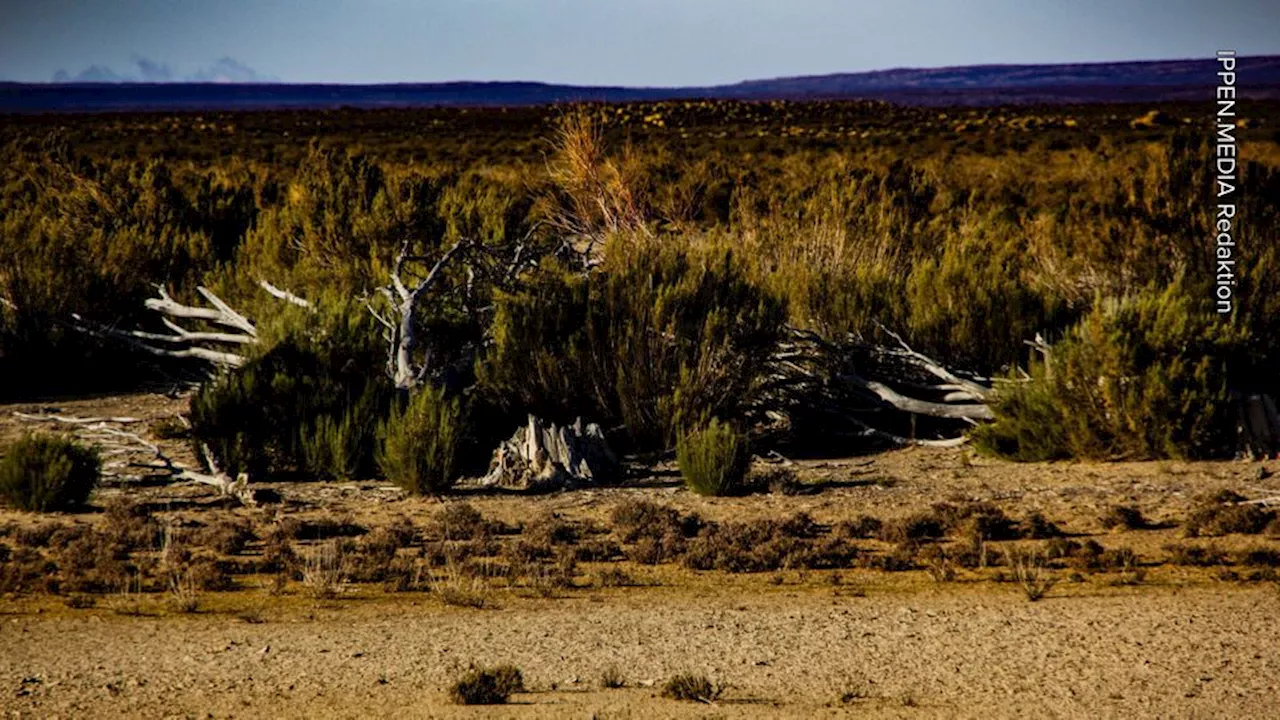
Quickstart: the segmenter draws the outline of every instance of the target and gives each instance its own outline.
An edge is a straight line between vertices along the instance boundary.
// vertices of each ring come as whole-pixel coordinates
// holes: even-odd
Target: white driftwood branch
[[[928,439],[916,439],[908,438],[874,428],[860,421],[853,420],[854,424],[862,428],[859,434],[865,437],[871,437],[886,441],[899,446],[912,446],[949,448],[962,446],[968,442],[968,438],[964,436],[952,438],[932,440]]]
[[[200,347],[168,348],[155,347],[144,341],[175,343],[188,342],[185,339],[133,330],[122,330],[92,323],[78,314],[71,315],[77,323],[74,327],[82,332],[99,337],[108,337],[123,340],[140,350],[157,356],[173,358],[197,358],[216,365],[230,367],[240,367],[246,362],[243,356],[233,353]]]
[[[253,336],[257,337],[257,329],[248,319],[233,309],[213,293],[203,286],[197,286],[197,292],[201,295],[221,313],[224,319],[224,323],[242,330]]]
[[[112,427],[107,423],[130,424],[140,422],[139,418],[103,418],[29,414],[15,411],[14,416],[29,422],[52,422],[73,425],[84,433],[84,438],[101,447],[110,448],[102,454],[109,456],[118,456],[132,451],[130,446],[138,446],[149,452],[159,462],[142,464],[131,462],[118,461],[107,463],[105,467],[143,467],[168,473],[174,481],[189,481],[214,487],[223,495],[233,497],[247,505],[256,504],[252,493],[247,486],[249,478],[243,473],[234,480],[220,470],[207,445],[201,444],[201,451],[213,474],[195,471],[171,459],[158,446],[136,433]]]
[[[991,388],[961,377],[949,370],[940,363],[913,349],[905,342],[901,336],[881,324],[877,323],[880,330],[893,338],[900,345],[900,350],[892,351],[897,355],[911,360],[914,364],[946,382],[950,386],[955,386],[969,393],[973,399],[984,401],[991,400],[993,392]]]
[[[87,425],[101,423],[131,424],[141,422],[141,418],[125,417],[80,417],[57,415],[36,415],[15,411],[13,415],[21,419],[31,421],[46,421],[57,422],[75,425]]]
[[[843,375],[841,378],[867,389],[884,401],[896,408],[905,412],[942,418],[969,420],[993,420],[994,416],[990,408],[982,404],[965,404],[959,405],[924,401],[902,395],[882,383],[865,380],[855,375]]]
[[[241,315],[232,311],[229,315],[218,308],[218,303],[225,307],[225,303],[218,299],[215,308],[205,308],[181,304],[174,300],[162,285],[158,289],[159,297],[146,299],[143,305],[148,309],[172,317],[202,320],[244,331],[256,338],[256,329]],[[197,289],[207,298],[217,296],[202,287]]]
[[[429,360],[416,368],[413,358],[413,352],[418,343],[415,333],[414,318],[416,305],[425,292],[434,285],[449,262],[468,242],[466,238],[460,238],[437,259],[425,277],[416,284],[412,290],[407,287],[402,276],[406,265],[411,262],[426,262],[429,258],[408,255],[409,241],[405,241],[397,257],[390,275],[390,287],[382,290],[388,297],[398,317],[394,323],[390,353],[393,360],[390,364],[395,385],[400,390],[411,389],[421,383],[429,369]]]
[[[277,287],[265,279],[260,279],[259,284],[264,290],[273,296],[297,306],[308,309],[314,308],[311,302],[288,291]]]
[[[187,330],[166,317],[161,319],[164,325],[174,331],[175,335],[163,335],[137,332],[135,336],[170,342],[217,342],[235,344],[252,344],[256,342],[256,337],[246,334],[194,331]]]
[[[256,326],[246,317],[235,310],[205,287],[198,287],[197,291],[213,307],[209,308],[182,304],[174,300],[163,286],[157,286],[158,297],[146,299],[144,306],[161,315],[161,321],[173,334],[168,334],[115,328],[90,321],[77,314],[72,315],[78,330],[96,336],[113,338],[126,341],[138,349],[156,356],[181,359],[188,358],[198,359],[219,367],[235,368],[243,366],[247,358],[243,355],[223,349],[204,347],[199,343],[243,346],[257,344],[258,338]],[[311,308],[310,302],[262,279],[260,286],[273,296],[300,307]],[[203,321],[233,329],[239,332],[193,331],[178,324],[173,318]]]
[[[1268,497],[1245,501],[1238,502],[1237,505],[1257,505],[1268,506],[1280,504],[1280,496],[1271,496],[1273,497]]]

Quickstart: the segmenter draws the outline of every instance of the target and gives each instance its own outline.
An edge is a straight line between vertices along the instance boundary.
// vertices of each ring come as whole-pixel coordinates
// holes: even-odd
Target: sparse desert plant
[[[443,389],[427,386],[417,390],[403,407],[395,408],[379,432],[380,440],[378,464],[387,477],[409,492],[417,495],[438,494],[450,488],[457,478],[461,438],[463,433],[463,411],[460,399],[449,397]]]
[[[941,538],[945,532],[945,527],[941,519],[931,512],[920,512],[890,521],[882,525],[878,535],[882,541],[896,544]]]
[[[608,568],[596,572],[596,582],[601,587],[632,587],[640,584],[636,579],[626,572],[617,568]]]
[[[1112,585],[1140,585],[1145,578],[1145,571],[1141,566],[1139,556],[1131,548],[1123,547],[1105,551],[1099,560],[1103,566],[1115,569],[1119,572],[1112,580]]]
[[[838,522],[835,527],[836,535],[853,539],[858,538],[876,538],[881,531],[883,524],[879,519],[868,515],[861,515],[852,520],[843,520]]]
[[[100,461],[96,452],[64,437],[46,434],[28,434],[9,445],[0,459],[0,496],[18,509],[41,512],[71,510],[84,505],[99,480]]]
[[[176,569],[170,573],[169,582],[170,604],[175,611],[188,614],[197,612],[200,605],[199,587],[196,579],[191,571],[187,569]]]
[[[244,551],[248,544],[255,541],[257,537],[250,522],[241,518],[225,520],[211,524],[197,534],[192,543],[211,548],[224,555],[236,555]]]
[[[1239,551],[1239,562],[1244,565],[1256,567],[1275,568],[1280,568],[1280,549],[1263,546],[1255,546]]]
[[[478,540],[486,537],[492,532],[492,525],[474,505],[466,502],[448,502],[435,514],[434,525],[439,531],[442,537],[447,540]]]
[[[936,582],[942,583],[954,581],[956,574],[955,565],[944,549],[936,545],[932,545],[927,547],[919,553],[919,558],[930,578]]]
[[[675,674],[663,684],[662,696],[670,699],[693,702],[712,703],[720,697],[726,688],[723,684],[713,682],[704,675],[687,672],[683,672]]]
[[[624,687],[626,683],[624,674],[620,668],[616,665],[610,665],[601,672],[600,685],[602,689],[616,689]]]
[[[1225,490],[1210,497],[1201,499],[1197,506],[1190,514],[1183,526],[1184,534],[1191,538],[1202,535],[1251,534],[1262,533],[1277,517],[1276,512],[1255,504],[1246,504],[1244,496]]]
[[[92,595],[76,593],[68,596],[66,600],[66,607],[73,609],[87,609],[96,606],[96,600]]]
[[[1113,505],[1106,510],[1099,520],[1100,524],[1106,529],[1140,530],[1149,527],[1149,523],[1138,507],[1131,505]]]
[[[331,599],[337,595],[346,581],[346,573],[344,553],[338,542],[331,540],[310,549],[305,555],[302,567],[302,582],[308,593],[316,599]]]
[[[450,688],[450,695],[454,703],[461,705],[487,705],[504,704],[508,702],[512,694],[525,691],[522,672],[515,665],[504,664],[490,668],[471,666]]]
[[[686,486],[696,494],[718,496],[732,494],[740,489],[750,458],[746,437],[729,424],[713,418],[705,427],[686,433],[679,441],[677,447],[677,461]]]
[[[864,682],[857,680],[849,679],[844,682],[838,695],[837,702],[841,705],[849,705],[869,699],[871,696]]]
[[[1057,524],[1049,520],[1041,512],[1032,512],[1021,524],[1021,534],[1025,539],[1045,540],[1062,537],[1063,532]]]
[[[1168,562],[1176,565],[1187,566],[1206,567],[1226,564],[1227,556],[1225,552],[1213,545],[1199,545],[1180,543],[1171,543],[1163,546],[1163,550],[1168,554]]]
[[[1034,602],[1043,598],[1056,582],[1049,569],[1047,557],[1042,551],[1019,549],[1006,550],[1006,563],[1010,568],[1016,581],[1022,589],[1028,600]]]
[[[493,606],[492,591],[484,576],[474,573],[468,572],[461,566],[449,562],[440,573],[430,579],[429,590],[439,598],[446,605],[479,609],[487,608]]]
[[[643,538],[658,538],[669,535],[680,537],[691,537],[697,534],[702,525],[702,519],[695,514],[682,515],[673,508],[643,499],[627,499],[617,504],[611,512],[610,518],[616,530],[621,536],[622,541],[630,543]]]

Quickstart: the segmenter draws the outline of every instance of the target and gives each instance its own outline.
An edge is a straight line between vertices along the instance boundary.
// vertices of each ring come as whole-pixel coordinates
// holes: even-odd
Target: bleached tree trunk
[[[405,283],[404,274],[407,263],[426,262],[430,258],[408,255],[409,243],[405,242],[396,260],[390,276],[390,284],[380,289],[388,299],[395,314],[394,318],[388,319],[374,312],[375,317],[389,329],[389,369],[396,388],[403,391],[411,390],[421,384],[431,368],[430,357],[416,362],[414,355],[419,344],[415,329],[415,316],[419,303],[440,279],[442,272],[467,244],[467,239],[458,240],[435,261],[426,275],[410,289]]]
[[[483,485],[522,490],[540,490],[598,484],[615,480],[620,471],[620,464],[610,449],[599,425],[585,424],[580,419],[570,426],[558,426],[530,415],[525,424],[495,450],[488,474],[480,480]]]

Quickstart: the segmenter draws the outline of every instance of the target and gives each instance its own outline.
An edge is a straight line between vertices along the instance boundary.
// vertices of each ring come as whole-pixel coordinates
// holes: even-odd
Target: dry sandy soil
[[[0,709],[11,717],[836,717],[1269,717],[1280,707],[1280,592],[1274,583],[1221,582],[1204,570],[1154,564],[1140,584],[1120,587],[1100,576],[1059,582],[1041,602],[1029,602],[1017,586],[961,570],[955,582],[935,583],[920,571],[789,572],[740,575],[625,564],[643,587],[570,589],[550,598],[499,593],[484,610],[445,606],[427,593],[387,594],[361,585],[323,602],[298,593],[272,595],[252,582],[232,592],[206,594],[198,614],[169,613],[160,597],[123,614],[113,598],[72,610],[62,598],[38,595],[0,596]],[[602,521],[623,498],[645,497],[715,520],[773,517],[803,510],[824,524],[866,513],[889,520],[941,501],[990,500],[1017,518],[1037,510],[1074,535],[1157,558],[1198,496],[1227,488],[1252,499],[1280,495],[1280,481],[1248,463],[1011,464],[975,457],[967,450],[916,450],[798,464],[802,480],[827,485],[816,494],[707,498],[691,495],[662,471],[640,479],[638,487],[584,490],[529,497],[466,492],[461,495],[488,516],[515,524],[548,510],[573,519]],[[348,517],[372,527],[401,515],[425,523],[442,507],[440,501],[408,498],[381,482],[275,484],[290,515]],[[529,686],[507,706],[461,707],[449,703],[446,686],[469,663],[516,663]],[[143,497],[172,516],[252,515],[262,510],[211,510],[206,488],[107,486],[94,504],[125,494]],[[130,415],[156,420],[182,410],[183,401],[153,395],[53,403],[66,415]],[[713,706],[660,698],[664,679],[683,669],[705,674],[728,687]],[[1134,503],[1158,528],[1108,533],[1097,522],[1104,509],[1118,503]],[[1280,545],[1275,538],[1230,536],[1214,540],[1222,548]],[[19,431],[12,410],[35,411],[43,406],[0,407],[0,440]],[[609,665],[619,668],[628,685],[614,691],[599,688],[600,674]],[[0,522],[36,523],[32,516],[0,510]],[[85,513],[72,522],[101,523],[101,513]]]

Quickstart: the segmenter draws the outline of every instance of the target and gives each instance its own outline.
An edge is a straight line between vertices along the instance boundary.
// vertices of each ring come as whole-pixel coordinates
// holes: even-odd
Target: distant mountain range
[[[777,100],[870,99],[917,105],[984,105],[1037,103],[1146,102],[1212,99],[1212,88],[1218,83],[1214,59],[1042,65],[992,65],[923,69],[904,69],[758,80],[709,87],[605,87],[560,85],[532,82],[456,82],[419,84],[333,85],[328,84],[72,82],[46,84],[0,83],[0,113],[166,110],[224,110],[352,107],[515,106],[577,101],[647,101],[693,99]],[[1254,56],[1239,59],[1238,84],[1242,98],[1280,100],[1280,56]]]

